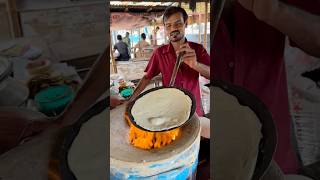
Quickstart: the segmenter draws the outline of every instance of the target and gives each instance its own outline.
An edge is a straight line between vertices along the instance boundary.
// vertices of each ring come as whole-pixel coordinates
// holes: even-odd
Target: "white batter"
[[[179,126],[186,122],[189,118],[192,105],[192,99],[182,91],[178,89],[172,88],[166,88],[153,91],[143,96],[136,101],[131,110],[131,113],[134,118],[135,122],[140,126],[146,129],[154,131],[159,131],[168,129]]]

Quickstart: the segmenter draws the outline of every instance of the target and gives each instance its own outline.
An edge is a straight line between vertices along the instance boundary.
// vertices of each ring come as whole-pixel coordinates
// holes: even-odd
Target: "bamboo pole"
[[[130,40],[131,47],[133,47],[133,40]],[[131,36],[133,36],[133,29],[131,29]]]
[[[165,45],[167,43],[169,43],[169,39],[167,39],[166,34],[167,33],[165,29],[164,31],[164,35],[163,33],[164,37],[163,35]]]
[[[201,14],[197,14],[199,15],[198,22],[198,28],[199,26],[198,31],[199,29],[198,34],[198,44],[201,44]]]
[[[138,35],[139,39],[138,41],[140,42],[141,40],[141,28],[139,28],[139,35],[138,33],[139,37]]]
[[[207,29],[208,15],[208,4],[209,3],[205,2],[205,19],[204,34],[204,46],[207,50]]]
[[[19,15],[18,13],[16,0],[8,0],[7,3],[7,10],[9,14],[9,18],[10,28],[12,37],[16,38],[18,37],[22,37],[22,32],[19,20]]]
[[[114,33],[109,33],[111,34],[110,41],[110,50],[111,60],[111,64],[113,68],[113,72],[116,73],[117,73],[117,67],[115,59],[113,55],[113,51],[112,50],[113,46],[113,42],[112,38],[113,40],[112,35]]]

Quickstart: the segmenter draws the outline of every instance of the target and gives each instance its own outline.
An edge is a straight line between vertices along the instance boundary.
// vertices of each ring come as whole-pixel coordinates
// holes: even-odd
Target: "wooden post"
[[[133,47],[133,42],[134,41],[130,40],[131,47]],[[133,29],[131,29],[131,36],[133,36]]]
[[[152,35],[152,41],[150,42],[152,47],[153,46],[156,44],[155,42],[157,41],[155,41],[156,37],[155,32],[154,34],[156,27],[156,23],[154,23],[153,26],[151,33]]]
[[[113,51],[112,50],[113,46],[112,35],[111,35],[110,40],[110,50],[111,60],[111,64],[113,68],[113,72],[116,73],[117,73],[117,67],[115,59],[113,55]],[[113,33],[109,33],[111,34],[112,34]]]
[[[192,15],[192,28],[191,31],[193,35],[194,33],[194,15]]]
[[[166,36],[166,32],[167,33],[164,27],[164,34],[163,32],[164,36],[163,34],[164,42],[165,44],[169,42],[169,41]]]
[[[139,37],[138,35],[139,39],[138,42],[142,41],[141,40],[141,35],[140,37],[141,33],[141,28],[139,28],[139,35],[138,33]]]
[[[10,25],[12,29],[12,33],[14,36],[15,37],[22,37],[22,32],[19,20],[19,18],[17,10],[16,0],[9,0],[7,1],[8,5],[8,11],[10,15],[9,14],[9,19]]]
[[[138,35],[139,39],[138,41],[139,45],[139,49],[138,47],[139,51],[138,49],[140,57],[138,58],[140,58],[142,54],[141,49],[140,43],[141,41],[141,26],[139,29],[139,35],[138,33],[139,37]]]
[[[199,12],[198,16],[199,14],[198,23],[199,30],[198,33],[198,43],[201,44],[201,15]]]
[[[208,2],[205,2],[205,19],[204,34],[204,46],[207,50],[207,28],[208,14]]]

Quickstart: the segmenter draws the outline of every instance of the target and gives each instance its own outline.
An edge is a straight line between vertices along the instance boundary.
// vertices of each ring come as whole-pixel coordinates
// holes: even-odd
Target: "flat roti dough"
[[[189,118],[192,105],[192,99],[182,91],[178,89],[172,88],[163,88],[149,93],[136,100],[131,110],[131,113],[136,123],[137,124],[145,129],[155,131],[159,131],[177,127],[185,123]]]
[[[214,169],[214,180],[250,180],[254,171],[257,159],[260,139],[262,138],[261,129],[261,125],[256,115],[249,107],[240,105],[235,97],[225,92],[219,88],[214,87],[209,91],[213,92],[214,103],[213,114],[213,137],[214,147],[213,151],[214,157],[213,156],[214,161],[213,165]]]
[[[107,137],[106,130],[108,111],[107,107],[103,112],[93,117],[83,124],[81,128],[79,133],[74,140],[68,154],[68,160],[69,166],[71,170],[74,174],[78,180],[99,179],[107,179],[107,154]]]

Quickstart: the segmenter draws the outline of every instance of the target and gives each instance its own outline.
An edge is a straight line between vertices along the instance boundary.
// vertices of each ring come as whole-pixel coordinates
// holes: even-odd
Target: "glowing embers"
[[[161,132],[152,132],[144,131],[134,126],[131,122],[126,112],[125,117],[125,118],[129,124],[130,128],[129,133],[129,142],[134,146],[143,149],[147,149],[160,148],[165,146],[171,143],[178,138],[181,133],[181,129],[177,128],[172,130]]]

